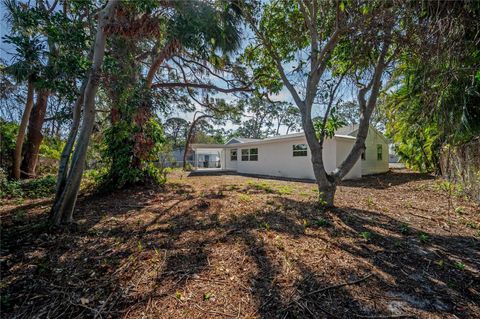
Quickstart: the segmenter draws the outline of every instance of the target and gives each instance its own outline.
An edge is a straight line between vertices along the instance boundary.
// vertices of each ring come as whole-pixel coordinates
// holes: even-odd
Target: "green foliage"
[[[459,270],[463,270],[461,271],[465,270],[465,264],[461,262],[456,262],[454,265],[455,268]]]
[[[331,222],[327,219],[323,218],[318,218],[320,219],[315,220],[314,224],[318,227],[327,228],[325,227],[330,227],[332,226]]]
[[[69,13],[58,10],[50,11],[42,5],[33,5],[20,3],[12,0],[6,0],[4,3],[10,28],[10,34],[4,37],[4,42],[9,44],[14,50],[12,63],[5,68],[6,73],[13,76],[19,82],[32,80],[37,88],[45,88],[55,91],[70,100],[74,99],[77,90],[75,80],[84,75],[90,64],[85,54],[89,45],[89,31],[81,17],[85,11],[93,10],[93,4],[82,1],[69,2],[65,7]]]
[[[203,300],[206,301],[210,300],[213,296],[213,294],[208,292],[203,295]]]
[[[119,36],[111,38],[112,54],[105,59],[105,69],[110,81],[108,90],[111,110],[111,125],[105,131],[103,137],[103,147],[101,151],[102,161],[108,168],[108,173],[104,176],[101,189],[105,191],[148,181],[156,182],[163,182],[163,177],[159,169],[154,166],[153,162],[158,161],[160,150],[165,141],[162,127],[153,115],[153,106],[154,100],[152,91],[146,88],[143,81],[133,81],[142,70],[135,58],[136,53],[139,49],[138,45],[134,40]]]
[[[18,181],[9,181],[6,174],[3,170],[4,169],[0,168],[0,198],[9,198],[22,197],[23,193],[20,182]]]
[[[397,153],[405,164],[410,168],[421,171],[434,171],[439,169],[439,156],[442,145],[448,144],[457,145],[465,143],[480,135],[480,80],[477,75],[480,69],[480,52],[475,39],[477,32],[473,24],[466,26],[464,37],[457,46],[455,55],[451,55],[448,50],[437,55],[422,59],[419,54],[405,53],[396,67],[392,83],[392,88],[386,96],[382,105],[388,119],[386,127],[388,136],[393,139]],[[480,11],[476,8],[476,20],[479,21]]]
[[[65,141],[57,137],[46,136],[42,141],[39,151],[39,162],[37,165],[37,174],[41,176],[47,174],[56,174],[58,167],[58,163],[60,159],[63,148],[65,145]]]
[[[401,224],[399,227],[400,232],[405,235],[410,233],[411,231],[410,226],[407,224]]]
[[[316,130],[317,139],[320,139],[322,132],[326,138],[331,138],[335,135],[335,131],[347,124],[347,123],[344,119],[336,114],[336,108],[332,108],[325,124],[325,127],[323,127],[323,118],[315,118],[313,122],[314,122],[315,132]]]
[[[55,193],[56,181],[56,177],[53,175],[48,175],[43,177],[35,179],[28,180],[22,184],[22,189],[24,193],[25,197],[32,198],[36,198],[47,197]]]
[[[107,167],[101,167],[97,169],[89,169],[84,172],[81,183],[81,189],[84,191],[94,191],[99,189],[103,182],[105,177],[108,173]]]
[[[108,162],[109,170],[104,179],[103,185],[106,189],[113,188],[120,188],[125,186],[142,182],[149,180],[161,184],[165,182],[165,178],[162,167],[158,167],[153,163],[158,162],[161,148],[165,142],[162,128],[155,118],[151,118],[146,124],[142,133],[145,144],[140,144],[133,138],[142,130],[135,123],[124,120],[117,122],[108,129],[105,134],[105,142],[106,146],[103,152],[103,158]]]
[[[372,234],[370,232],[366,231],[362,232],[361,231],[360,235],[363,239],[367,241],[371,239]]]
[[[15,149],[16,142],[16,138],[18,131],[18,124],[4,121],[0,118],[0,168],[2,168],[6,171],[10,171],[12,163],[13,154]]]
[[[250,202],[252,201],[252,197],[250,195],[246,194],[239,194],[239,199],[244,202]]]
[[[24,197],[29,198],[38,198],[47,197],[54,194],[56,185],[56,180],[55,176],[51,175],[45,176],[40,178],[27,180],[23,182],[17,181],[12,181],[8,180],[6,175],[4,171],[0,168],[0,198],[20,198]]]
[[[429,236],[427,234],[422,232],[422,233],[419,234],[419,239],[421,243],[427,243],[429,240]]]
[[[248,183],[249,187],[254,188],[252,189],[260,190],[264,191],[268,193],[274,193],[274,190],[272,186],[268,183],[264,181],[259,182],[255,181],[249,181]]]
[[[228,52],[234,51],[239,47],[241,38],[240,30],[237,25],[240,23],[240,11],[236,2],[226,1],[219,1],[216,3],[208,3],[200,1],[177,1],[175,4],[175,10],[167,26],[166,33],[170,39],[178,39],[184,47],[193,48],[199,54],[205,58],[209,59],[213,65],[220,66],[226,57],[217,56],[214,52],[218,49]]]
[[[63,149],[65,145],[65,141],[61,139],[54,137],[50,137],[46,136],[42,141],[42,143],[40,146],[39,153],[40,157],[42,157],[55,160],[60,160],[61,154]]]
[[[281,195],[289,195],[293,193],[293,192],[292,188],[287,185],[283,185],[279,187],[278,188],[278,193]]]

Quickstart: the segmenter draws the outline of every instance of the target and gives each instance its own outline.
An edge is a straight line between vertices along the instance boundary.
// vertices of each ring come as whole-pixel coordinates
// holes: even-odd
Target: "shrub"
[[[47,197],[55,193],[56,183],[56,177],[53,175],[48,175],[43,177],[29,180],[22,184],[22,188],[25,196],[29,198],[34,198]]]
[[[1,167],[0,169],[0,198],[5,198],[22,197],[23,195],[23,190],[22,190],[20,182],[16,181],[9,181],[5,172]]]
[[[15,123],[7,122],[0,119],[0,167],[6,171],[10,171],[12,164],[13,154],[15,149],[17,132],[18,132],[18,125]]]
[[[51,175],[35,179],[28,180],[24,182],[8,180],[4,171],[0,168],[0,198],[19,198],[23,197],[32,198],[36,198],[47,197],[55,193],[56,181],[55,176]]]

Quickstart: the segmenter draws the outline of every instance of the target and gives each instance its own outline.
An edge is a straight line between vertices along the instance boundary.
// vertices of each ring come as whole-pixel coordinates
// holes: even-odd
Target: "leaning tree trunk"
[[[61,195],[66,183],[67,177],[70,158],[77,135],[81,117],[81,113],[85,91],[86,86],[87,82],[85,81],[82,85],[79,95],[77,99],[73,108],[72,127],[67,138],[67,140],[62,152],[59,163],[59,169],[57,174],[56,193],[54,202],[58,201]]]
[[[73,220],[73,212],[77,197],[84,168],[89,140],[93,129],[95,117],[95,98],[100,79],[101,66],[102,66],[105,53],[106,37],[105,28],[113,16],[114,10],[119,1],[115,0],[110,0],[106,6],[99,14],[97,31],[94,46],[92,67],[87,82],[84,95],[84,112],[82,125],[72,157],[70,169],[63,189],[59,190],[60,194],[53,205],[51,215],[51,220],[53,224],[58,225],[62,223],[71,223]]]
[[[14,179],[20,179],[20,170],[22,155],[22,150],[25,137],[25,133],[30,116],[33,107],[34,93],[34,88],[33,79],[31,76],[28,81],[27,99],[25,108],[20,124],[18,134],[17,133],[16,145],[13,158],[13,166],[12,175]]]
[[[44,121],[50,92],[47,90],[42,90],[37,93],[37,100],[31,114],[28,128],[27,139],[24,156],[21,168],[23,176],[27,178],[35,177],[36,166],[38,161],[38,156],[41,143],[43,139],[42,128]]]

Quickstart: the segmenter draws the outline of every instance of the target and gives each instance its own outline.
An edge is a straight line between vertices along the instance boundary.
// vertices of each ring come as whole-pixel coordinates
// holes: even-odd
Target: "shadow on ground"
[[[106,196],[82,198],[77,214],[79,223],[76,229],[48,233],[45,227],[46,210],[15,220],[15,210],[8,211],[2,219],[2,309],[5,317],[140,317],[186,317],[341,318],[392,316],[410,318],[472,318],[480,315],[478,302],[480,250],[478,240],[471,236],[441,235],[417,225],[407,225],[386,213],[347,206],[321,212],[315,204],[293,197],[270,194],[266,202],[255,202],[248,205],[236,202],[239,189],[221,185],[211,189],[198,189],[188,184],[171,184],[163,189],[130,189]],[[391,187],[431,177],[418,174],[389,173],[384,176],[369,177],[363,186],[360,181],[345,183],[351,187],[374,187],[376,179]],[[217,291],[214,297],[208,297],[209,291]]]

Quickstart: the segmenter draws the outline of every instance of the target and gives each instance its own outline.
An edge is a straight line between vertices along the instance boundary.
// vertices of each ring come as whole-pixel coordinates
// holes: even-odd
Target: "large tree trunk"
[[[330,180],[325,169],[323,159],[323,145],[318,142],[315,136],[313,129],[308,129],[309,125],[306,125],[305,128],[307,142],[309,146],[311,153],[311,158],[314,175],[316,179],[318,187],[319,192],[319,196],[318,200],[321,205],[327,207],[334,207],[334,196],[336,189],[336,184],[334,180]]]
[[[27,98],[25,109],[20,123],[18,134],[17,133],[16,145],[13,158],[13,166],[12,175],[14,179],[20,179],[20,169],[22,157],[22,150],[25,137],[25,133],[30,116],[33,107],[34,93],[34,88],[33,79],[31,76],[28,81]]]
[[[23,176],[27,178],[35,177],[36,166],[38,161],[38,155],[40,146],[43,139],[42,129],[44,121],[50,92],[47,90],[42,90],[37,93],[37,100],[31,114],[28,127],[27,140],[25,147],[24,157],[21,168]]]
[[[106,6],[99,14],[97,31],[94,46],[94,50],[92,68],[88,78],[84,96],[84,114],[81,129],[74,152],[72,156],[71,165],[66,182],[62,190],[60,190],[61,194],[52,207],[51,220],[53,224],[58,225],[61,223],[71,223],[73,220],[73,212],[76,201],[85,164],[87,150],[95,119],[95,98],[99,83],[101,69],[105,52],[106,37],[105,28],[114,13],[115,8],[118,3],[118,0],[110,0]]]

